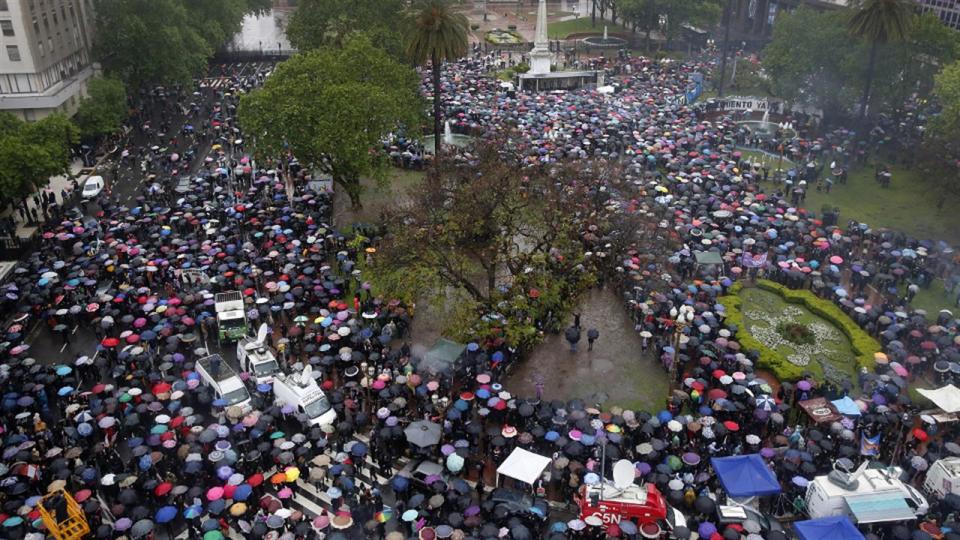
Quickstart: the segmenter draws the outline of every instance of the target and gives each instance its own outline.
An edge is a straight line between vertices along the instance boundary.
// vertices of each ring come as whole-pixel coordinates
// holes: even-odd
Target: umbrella
[[[441,425],[424,420],[411,423],[404,431],[407,441],[412,444],[419,447],[427,447],[435,445],[440,441],[442,430]]]

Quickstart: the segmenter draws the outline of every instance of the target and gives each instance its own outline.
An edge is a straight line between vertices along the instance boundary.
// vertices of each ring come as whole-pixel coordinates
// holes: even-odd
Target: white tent
[[[948,413],[953,413],[960,412],[960,389],[951,384],[945,386],[935,390],[917,389],[918,392],[929,399],[939,408]]]
[[[551,462],[551,458],[527,451],[521,448],[515,448],[502,464],[498,467],[497,471],[498,475],[502,475],[533,485],[542,474],[545,469]]]

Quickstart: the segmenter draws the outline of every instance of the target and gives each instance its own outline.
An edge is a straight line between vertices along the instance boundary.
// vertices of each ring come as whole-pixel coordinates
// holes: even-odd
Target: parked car
[[[82,193],[82,197],[85,199],[92,199],[98,196],[103,190],[106,185],[102,176],[89,176],[86,180],[83,186]]]
[[[545,499],[538,497],[534,497],[520,492],[505,488],[498,488],[491,491],[486,500],[490,501],[494,504],[494,508],[501,507],[505,508],[510,516],[514,516],[528,519],[535,523],[541,523],[546,521],[549,515],[549,507]]]
[[[718,524],[722,525],[735,524],[742,524],[748,520],[755,522],[760,526],[761,532],[764,536],[771,531],[785,531],[780,522],[772,517],[764,514],[750,506],[738,504],[732,501],[728,501],[727,505],[717,505],[717,516]]]
[[[431,488],[426,481],[427,477],[432,476],[438,476],[442,481],[447,482],[448,477],[442,465],[424,458],[410,460],[397,474],[408,479],[415,487],[425,491]]]
[[[175,192],[179,194],[187,194],[192,192],[193,188],[191,180],[188,176],[182,176],[178,181],[174,189]]]

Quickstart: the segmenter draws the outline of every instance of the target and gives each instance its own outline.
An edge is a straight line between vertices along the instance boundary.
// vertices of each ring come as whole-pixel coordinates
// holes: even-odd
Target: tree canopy
[[[800,9],[779,15],[773,31],[773,39],[763,52],[763,67],[770,77],[773,93],[787,100],[822,108],[825,118],[841,119],[853,111],[868,78],[872,43],[849,32],[850,13],[840,10],[820,12],[807,8]],[[957,59],[959,37],[931,14],[911,15],[903,40],[895,44],[879,44],[876,56],[876,76],[880,82],[870,94],[870,102],[879,105],[900,106],[905,96],[915,92],[926,96],[932,88],[932,79],[938,67]]]
[[[400,126],[417,127],[422,103],[417,94],[418,79],[413,69],[394,60],[384,51],[375,47],[364,35],[349,37],[342,49],[327,48],[299,54],[280,64],[260,89],[242,97],[238,113],[240,122],[253,139],[257,152],[267,156],[277,156],[290,151],[303,163],[331,175],[336,183],[344,188],[354,206],[359,205],[361,192],[360,178],[365,175],[383,179],[386,165],[380,146],[386,135]]]
[[[575,304],[578,294],[595,281],[597,269],[604,259],[584,257],[584,245],[591,238],[617,243],[610,231],[619,230],[625,238],[632,238],[630,228],[619,222],[611,227],[607,221],[633,219],[621,213],[615,214],[605,207],[607,194],[601,187],[602,182],[616,182],[620,176],[599,162],[590,164],[531,164],[522,150],[513,147],[505,140],[480,141],[469,159],[459,161],[445,160],[437,175],[430,176],[386,217],[386,234],[376,256],[371,275],[396,274],[403,278],[378,280],[378,284],[386,282],[421,288],[406,297],[437,291],[442,295],[456,298],[463,320],[449,321],[451,335],[486,335],[492,331],[516,347],[535,344],[539,331],[531,321],[561,318]]]
[[[73,119],[79,129],[80,136],[84,138],[94,138],[104,135],[111,134],[118,130],[128,115],[125,87],[120,80],[112,78],[94,78],[88,84],[88,97],[81,100],[76,114]]]
[[[94,52],[107,72],[120,78],[131,88],[137,88],[150,84],[172,84],[189,82],[192,77],[203,70],[216,49],[222,45],[239,29],[245,14],[269,8],[268,0],[99,0],[97,7],[97,28]]]
[[[292,45],[300,51],[307,51],[327,46],[342,47],[347,37],[359,31],[368,35],[374,45],[385,50],[393,56],[399,58],[402,53],[400,34],[400,18],[396,15],[403,11],[405,3],[403,0],[300,0],[297,8],[291,16],[287,25],[286,33]]]
[[[8,113],[0,113],[0,190],[6,197],[15,198],[27,196],[37,188],[46,184],[50,176],[67,173],[70,161],[70,147],[78,142],[78,131],[75,125],[62,114],[53,114],[33,123],[27,123]]]

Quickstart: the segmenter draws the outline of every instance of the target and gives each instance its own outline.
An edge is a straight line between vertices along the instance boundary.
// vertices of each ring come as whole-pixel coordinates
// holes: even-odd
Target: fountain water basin
[[[453,133],[451,129],[449,120],[444,122],[444,132],[441,136],[441,146],[464,147],[470,144],[474,140],[472,136]],[[433,154],[435,147],[435,135],[429,135],[422,139],[425,152]]]
[[[613,37],[608,36],[608,30],[607,26],[604,26],[603,37],[590,36],[582,39],[582,42],[591,47],[598,48],[619,48],[624,46],[627,44],[627,40],[615,36]]]

